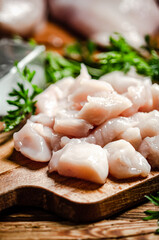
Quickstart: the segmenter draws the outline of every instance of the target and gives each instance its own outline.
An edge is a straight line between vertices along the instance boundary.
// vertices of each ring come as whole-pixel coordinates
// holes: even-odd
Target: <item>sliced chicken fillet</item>
[[[109,171],[112,176],[119,179],[123,179],[128,178],[140,176],[145,177],[150,173],[151,168],[147,161],[140,153],[136,151],[130,143],[124,140],[117,140],[119,141],[115,141],[108,144],[104,147],[108,152],[109,153],[108,157]]]
[[[139,152],[146,158],[147,158],[149,162],[153,169],[154,168],[159,169],[159,135],[152,137],[146,137],[142,142],[139,148]]]
[[[118,135],[117,139],[120,140],[118,139],[123,139],[130,143],[133,147],[137,150],[142,141],[141,135],[140,133],[140,129],[136,127],[131,127],[127,129],[124,132],[119,135]]]
[[[60,174],[65,176],[78,178],[90,181],[101,184],[104,184],[106,180],[108,173],[108,169],[107,152],[99,146],[97,145],[91,144],[84,142],[79,142],[78,140],[67,144],[64,148],[58,151],[53,153],[51,160],[49,164],[49,172],[57,171]]]
[[[17,151],[19,151],[25,156],[31,159],[32,160],[42,162],[47,162],[50,160],[51,156],[51,151],[45,139],[36,130],[35,125],[37,124],[30,122],[32,121],[28,120],[21,130],[15,133],[14,133],[13,137],[14,141],[14,146]]]
[[[129,108],[132,104],[130,100],[127,98],[114,92],[112,93],[108,93],[106,97],[92,97],[88,96],[87,98],[88,102],[86,102],[81,110],[78,114],[78,118],[84,119],[93,125],[99,125],[106,121],[106,120],[119,116],[124,110]]]

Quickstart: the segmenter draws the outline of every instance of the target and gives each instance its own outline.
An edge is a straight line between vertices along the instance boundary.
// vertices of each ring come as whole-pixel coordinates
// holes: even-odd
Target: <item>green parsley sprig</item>
[[[48,83],[54,83],[61,79],[65,77],[71,76],[76,77],[80,72],[80,64],[77,62],[68,60],[56,53],[50,52],[46,54],[45,63],[45,72],[46,78]]]
[[[67,45],[67,47],[65,49],[65,56],[72,59],[82,62],[89,65],[94,63],[93,58],[93,54],[98,50],[98,46],[92,41],[89,40],[85,42],[81,41],[76,42],[72,44]]]
[[[122,72],[126,73],[129,71],[132,66],[135,67],[137,73],[144,75],[149,76],[151,71],[148,63],[145,58],[141,57],[139,53],[131,47],[121,35],[114,36],[116,37],[110,36],[109,42],[110,40],[110,47],[108,47],[108,51],[103,53],[98,54],[98,58],[100,63],[102,64],[102,68],[104,68],[105,73],[107,73],[118,70],[119,71],[124,71]]]
[[[152,81],[159,81],[159,58],[155,50],[151,50],[150,55],[148,59],[143,56],[136,50],[131,47],[121,35],[117,34],[117,36],[115,37],[110,36],[110,47],[108,47],[108,51],[103,53],[98,54],[98,58],[100,63],[101,63],[105,73],[107,73],[118,70],[118,71],[122,71],[126,74],[130,69],[131,67],[135,67],[137,73],[142,75],[151,77]]]
[[[144,76],[148,76],[155,82],[159,82],[159,58],[156,51],[150,45],[150,41],[147,41],[148,47],[145,46],[145,51],[147,51],[148,59],[141,55],[142,51],[138,51],[131,47],[123,37],[119,34],[115,34],[109,38],[109,45],[102,49],[91,41],[83,42],[78,42],[68,45],[65,50],[65,57],[52,53],[47,53],[45,61],[45,71],[48,83],[53,83],[65,77],[70,76],[76,77],[80,72],[80,64],[83,63],[85,64],[87,68],[89,73],[93,78],[98,79],[103,75],[115,71],[122,71],[126,73],[133,67],[135,68],[137,73]]]
[[[31,83],[35,74],[35,70],[31,72],[27,66],[24,68],[22,72],[21,72],[16,63],[17,70],[19,73],[22,79],[23,79],[29,82],[32,87],[32,92],[30,95],[29,90],[30,89],[25,89],[24,85],[25,84],[17,82],[17,86],[16,90],[15,87],[9,94],[10,97],[14,99],[12,100],[7,100],[8,104],[14,106],[15,108],[14,110],[10,110],[6,113],[8,114],[2,118],[2,120],[5,124],[5,128],[4,131],[7,132],[13,129],[20,124],[22,120],[26,118],[27,115],[36,113],[35,112],[35,105],[36,101],[34,101],[34,97],[42,91],[37,85]]]
[[[146,220],[157,219],[158,224],[159,226],[159,211],[155,210],[157,211],[155,211],[149,210],[145,211],[145,214],[148,216],[143,219]],[[152,195],[148,196],[146,196],[147,199],[151,201],[154,205],[159,206],[159,191],[156,196]],[[155,233],[158,234],[159,234],[159,228],[158,228]]]

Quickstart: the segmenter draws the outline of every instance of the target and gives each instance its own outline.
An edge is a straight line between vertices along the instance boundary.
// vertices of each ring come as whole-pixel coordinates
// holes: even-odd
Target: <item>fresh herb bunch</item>
[[[80,41],[72,44],[69,44],[65,49],[65,56],[72,59],[82,62],[86,64],[93,64],[94,62],[93,58],[93,54],[98,50],[98,46],[92,41],[89,40],[85,42]]]
[[[104,73],[100,67],[99,68],[99,63],[94,60],[94,53],[95,53],[97,49],[97,45],[91,41],[87,41],[89,42],[78,42],[71,44],[70,44],[65,48],[65,52],[64,57],[56,53],[50,52],[46,53],[45,62],[45,71],[46,79],[48,83],[54,83],[65,77],[72,76],[72,77],[76,77],[80,74],[81,64],[81,62],[85,64],[88,70],[88,71],[93,78],[97,79],[104,74]]]
[[[61,79],[65,77],[71,76],[76,77],[80,72],[80,64],[77,62],[70,60],[68,60],[56,53],[50,52],[46,54],[45,63],[45,72],[46,78],[48,83],[54,83]]]
[[[129,71],[132,66],[135,67],[137,73],[142,75],[151,77],[152,81],[159,81],[159,58],[157,54],[154,50],[151,50],[151,53],[149,58],[147,59],[144,57],[137,51],[130,46],[122,36],[117,34],[118,35],[114,37],[110,36],[110,47],[109,47],[107,52],[103,53],[100,53],[98,56],[99,62],[103,65],[102,68],[104,68],[104,72],[106,73],[111,72],[116,70],[125,72],[126,73]]]
[[[78,42],[71,44],[66,47],[65,53],[65,57],[52,53],[47,53],[45,61],[45,71],[48,83],[53,83],[65,77],[70,76],[76,77],[80,72],[80,64],[83,63],[85,64],[87,68],[89,73],[93,78],[98,79],[103,75],[115,71],[122,71],[127,74],[131,67],[135,67],[137,73],[142,75],[151,77],[152,81],[159,81],[159,58],[155,50],[150,46],[150,42],[147,36],[147,48],[145,45],[145,51],[147,50],[149,58],[142,56],[140,52],[132,48],[120,34],[115,34],[109,38],[109,45],[101,50],[96,44],[91,41],[85,42]]]
[[[145,214],[148,216],[143,219],[145,220],[157,219],[159,225],[159,211],[157,211],[147,210],[146,212],[145,210]],[[151,201],[154,205],[159,206],[159,193],[158,191],[157,196],[149,195],[151,196],[146,196],[147,199]],[[158,234],[159,234],[159,228],[158,228],[155,233]]]
[[[81,64],[82,63],[84,63],[86,66],[89,73],[92,77],[93,78],[97,79],[102,76],[105,72],[100,63],[96,58],[95,60],[95,54],[100,51],[101,51],[101,48],[96,44],[92,41],[88,40],[89,41],[83,42],[83,41],[70,44],[65,48],[65,58],[69,61],[73,60]],[[79,70],[79,72],[78,75],[80,72]]]
[[[2,120],[5,124],[5,128],[4,131],[9,131],[13,129],[18,125],[20,124],[23,119],[25,119],[26,116],[30,114],[34,114],[35,112],[35,105],[36,101],[34,101],[34,97],[42,91],[37,85],[33,84],[32,85],[32,80],[35,74],[35,71],[31,72],[27,66],[24,68],[22,72],[19,69],[16,62],[17,71],[19,72],[19,73],[22,79],[26,80],[27,81],[31,84],[32,88],[32,92],[30,95],[29,90],[30,89],[25,89],[24,84],[22,83],[17,83],[17,88],[12,90],[11,94],[10,92],[9,95],[11,98],[12,96],[14,100],[7,100],[8,104],[14,106],[15,108],[14,110],[10,110],[6,113],[8,114],[2,118]]]
[[[108,51],[103,53],[98,54],[98,57],[99,61],[104,69],[106,73],[118,70],[118,71],[122,71],[126,73],[129,71],[132,66],[136,68],[137,73],[145,75],[150,75],[150,69],[148,64],[145,59],[140,56],[126,41],[123,37],[119,35],[120,36],[114,37],[110,36],[110,47],[108,47]]]

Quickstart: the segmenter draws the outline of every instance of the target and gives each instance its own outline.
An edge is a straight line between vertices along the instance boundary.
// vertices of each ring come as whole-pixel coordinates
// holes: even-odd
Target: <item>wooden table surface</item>
[[[25,239],[37,239],[41,240],[52,239],[122,239],[133,239],[138,240],[159,239],[159,236],[154,234],[157,227],[157,220],[145,221],[141,220],[145,217],[144,211],[148,209],[154,210],[157,208],[149,202],[145,203],[109,219],[104,219],[104,220],[87,224],[75,224],[64,220],[53,214],[40,209],[24,207],[13,207],[2,212],[0,212],[0,240]],[[72,42],[75,38],[67,31],[59,27],[54,24],[47,23],[43,30],[39,33],[37,33],[33,36],[36,41],[40,43],[44,43],[47,47],[49,49],[57,50],[58,52],[62,52],[63,46],[68,43]]]
[[[59,218],[55,215],[39,209],[31,208],[13,208],[5,211],[0,214],[0,240],[16,240],[31,239],[35,240],[68,239],[114,239],[116,238],[121,239],[125,239],[132,240],[130,239],[141,240],[155,240],[159,239],[159,236],[154,234],[154,232],[157,227],[156,220],[146,221],[141,220],[145,215],[143,212],[148,209],[156,209],[153,205],[149,203],[144,204],[139,206],[115,217],[92,223],[88,224],[76,224],[63,220]]]

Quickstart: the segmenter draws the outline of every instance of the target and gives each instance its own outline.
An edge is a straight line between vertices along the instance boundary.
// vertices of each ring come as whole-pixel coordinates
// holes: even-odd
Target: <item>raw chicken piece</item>
[[[124,140],[117,140],[119,141],[115,141],[108,144],[104,147],[108,152],[109,153],[108,158],[109,170],[110,174],[116,178],[121,179],[129,178],[134,177],[140,176],[145,177],[150,173],[151,168],[147,161],[140,153],[136,151],[130,143]]]
[[[78,142],[80,141],[76,140],[68,144],[62,149],[58,151],[53,153],[51,160],[49,163],[49,172],[57,171],[60,174],[66,176],[79,178],[97,183],[102,184],[104,184],[106,180],[108,173],[108,169],[107,152],[103,149],[100,146],[83,142]]]
[[[87,67],[83,64],[81,64],[81,68],[79,76],[77,77],[75,82],[74,83],[71,87],[70,89],[70,93],[72,93],[78,89],[80,87],[81,83],[86,82],[90,80],[91,80],[91,76],[89,74],[87,70]]]
[[[135,121],[136,121],[137,124],[142,123],[140,122],[146,121],[146,120],[151,118],[156,117],[158,116],[159,112],[155,110],[152,111],[147,113],[142,112],[138,112],[133,115],[130,117],[129,118]]]
[[[159,169],[159,135],[152,137],[146,137],[142,142],[140,146],[138,151],[148,160],[152,168],[156,168]]]
[[[86,121],[82,119],[77,119],[76,116],[76,111],[73,112],[69,111],[69,112],[64,110],[63,111],[59,111],[55,118],[54,131],[63,135],[74,137],[79,137],[79,138],[88,136],[90,129],[93,129],[93,126]]]
[[[40,123],[44,125],[45,126],[52,128],[53,128],[54,120],[54,119],[50,117],[43,113],[40,113],[36,115],[32,115],[30,118],[31,121],[36,123]]]
[[[24,36],[33,35],[33,32],[35,32],[39,30],[42,30],[45,25],[46,5],[46,1],[42,0],[33,0],[35,1],[29,0],[0,0],[0,32],[10,33],[13,35],[20,35]]]
[[[98,93],[103,95],[103,92],[112,92],[114,91],[112,87],[109,83],[107,83],[100,81],[95,80],[90,78],[90,76],[88,73],[86,66],[83,64],[81,64],[81,70],[80,74],[76,79],[75,83],[72,86],[70,90],[70,93],[73,93],[68,96],[68,101],[70,102],[71,106],[72,109],[76,110],[80,110],[83,106],[84,104],[87,100],[87,96],[93,96],[97,94]]]
[[[64,119],[76,118],[76,116],[78,112],[79,111],[73,110],[69,110],[69,106],[68,108],[66,107],[65,109],[65,107],[60,109],[59,110],[56,115],[56,118],[66,118]]]
[[[81,138],[80,141],[91,143],[99,145],[103,147],[104,146],[108,143],[116,138],[117,138],[117,136],[123,132],[128,128],[135,126],[138,123],[131,118],[119,117],[107,121],[97,127],[93,130],[91,134],[87,135],[89,136],[85,138]],[[61,144],[60,142],[61,147],[62,147],[71,141],[70,140],[70,139],[66,137],[62,137],[61,140]]]
[[[84,80],[90,80],[91,78],[91,77],[88,72],[87,68],[82,62],[81,67],[80,75],[76,78],[77,82],[80,82]]]
[[[144,113],[142,114],[138,113],[136,114],[132,117],[134,120],[138,118],[139,123],[135,126],[138,127],[140,130],[140,132],[143,140],[146,137],[152,137],[158,135],[159,135],[159,111],[155,110],[152,111],[148,113]]]
[[[68,77],[64,78],[59,81],[55,83],[57,87],[60,87],[58,88],[62,91],[63,95],[63,98],[67,96],[69,94],[72,87],[75,83],[75,79],[74,78],[70,76],[71,77]]]
[[[117,139],[123,139],[127,141],[137,150],[142,141],[141,135],[140,133],[140,129],[136,127],[133,127],[129,128],[118,136]]]
[[[99,125],[103,123],[105,121],[112,118],[119,116],[124,110],[129,108],[132,104],[130,100],[123,96],[118,94],[114,91],[114,92],[106,94],[106,97],[92,97],[88,96],[87,98],[88,102],[85,103],[83,107],[78,114],[78,118],[84,119],[93,125]]]
[[[49,0],[50,8],[52,14],[54,18],[56,18],[72,27],[77,31],[92,39],[101,44],[106,45],[108,42],[110,34],[117,32],[121,33],[125,37],[129,43],[135,47],[139,47],[144,44],[144,36],[147,34],[151,34],[158,29],[159,23],[159,11],[157,5],[154,0],[138,0],[140,1],[132,0],[99,0],[101,1],[93,0],[66,0],[68,1],[60,0]]]
[[[54,131],[57,133],[68,136],[82,138],[80,137],[85,137],[89,134],[89,130],[93,128],[93,126],[84,120],[82,119],[78,119],[74,118],[70,119],[61,119],[55,118]]]
[[[53,151],[57,151],[57,150],[61,149],[60,140],[61,142],[62,135],[60,134],[58,134],[53,131],[52,133],[51,144],[51,148]]]
[[[72,95],[69,96],[69,101],[71,101],[75,103],[83,103],[87,101],[87,96],[92,96],[98,92],[102,92],[105,91],[107,93],[112,92],[114,91],[111,85],[108,83],[101,81],[93,80],[93,79],[89,81],[81,81],[79,87],[74,91]]]
[[[61,139],[60,144],[61,148],[62,148],[71,141],[76,141],[77,139],[75,138],[70,139],[69,137],[65,136],[64,135]],[[78,139],[79,141],[80,142],[82,142],[82,140]],[[83,142],[85,142],[84,140]]]
[[[139,107],[143,105],[144,105],[145,101],[145,89],[143,85],[142,85],[135,87],[131,86],[129,87],[127,92],[123,95],[125,96],[131,100],[133,104],[129,109],[125,110],[122,114],[123,116],[128,117],[136,113],[137,112],[138,112]]]
[[[154,83],[151,87],[151,89],[153,100],[153,109],[159,110],[159,85],[155,83],[155,85]]]
[[[114,71],[114,72],[109,73],[102,76],[99,80],[108,82],[112,86],[114,90],[121,94],[125,93],[126,91],[127,93],[128,87],[133,86],[138,86],[140,84],[140,80],[130,76],[128,76],[122,72],[118,71]]]
[[[71,94],[68,97],[68,101],[70,105],[70,109],[75,110],[80,110],[82,107],[84,103],[85,102],[80,101],[80,98],[79,101],[73,101],[74,95],[74,94],[77,90],[78,93],[78,90],[76,89],[80,89],[82,85],[86,83],[87,86],[87,82],[90,82],[90,83],[88,83],[88,87],[90,86],[91,80],[92,82],[91,77],[88,73],[86,66],[83,64],[81,64],[81,67],[80,74],[76,79],[74,83],[71,87],[69,93]],[[87,94],[83,92],[84,93],[80,92],[82,93],[79,93],[79,95],[85,95]],[[82,91],[84,90],[85,91],[84,87],[83,89],[82,87]]]
[[[151,89],[152,85],[151,81],[149,78],[144,81],[143,82],[143,83],[145,87],[145,101],[144,105],[140,106],[139,111],[148,112],[153,110],[153,98]]]
[[[140,130],[142,138],[143,140],[146,137],[151,137],[155,136],[159,134],[159,119],[155,118],[150,119],[152,118],[148,119],[144,122],[139,123],[137,126]]]
[[[149,82],[150,81],[145,81],[144,83],[137,86],[131,86],[129,87],[127,92],[123,95],[130,99],[133,104],[130,108],[125,110],[122,114],[122,115],[127,117],[132,115],[136,113],[138,110],[143,111],[148,111],[152,110],[153,103],[152,98],[151,90],[151,86]]]
[[[137,126],[140,130],[141,136],[143,140],[146,137],[152,137],[158,135],[159,135],[159,112],[158,110],[154,110],[152,111],[147,113],[141,112],[139,112],[130,117],[129,119],[136,121],[136,128]]]
[[[40,136],[44,138],[50,149],[54,150],[55,151],[59,150],[61,148],[60,143],[60,142],[62,135],[58,134],[53,131],[54,130],[46,126],[44,126],[41,124],[33,124],[33,127]]]
[[[59,87],[58,87],[54,84],[52,84],[43,92],[35,97],[36,103],[36,114],[41,113],[43,113],[51,117],[55,116],[57,107],[58,105],[59,100],[62,99],[63,95],[63,94]]]
[[[31,122],[29,119],[27,122],[20,131],[16,132],[13,136],[14,140],[14,146],[17,151],[19,151],[25,156],[31,159],[32,160],[42,162],[46,162],[50,160],[51,158],[51,151],[46,141],[37,130],[37,126],[41,128],[44,127],[40,124],[38,124]],[[47,138],[47,133],[45,137]]]
[[[37,133],[38,134],[42,137],[43,137],[46,142],[51,149],[51,144],[52,130],[51,128],[41,125],[43,124],[37,123],[31,123],[32,127]]]

